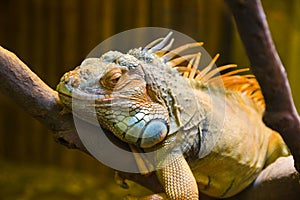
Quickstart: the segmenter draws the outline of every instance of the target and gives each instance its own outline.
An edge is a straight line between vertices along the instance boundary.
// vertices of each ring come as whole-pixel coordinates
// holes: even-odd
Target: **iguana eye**
[[[119,68],[115,68],[110,71],[104,76],[100,79],[100,83],[105,87],[110,88],[116,87],[115,86],[119,80],[122,75],[122,70]]]

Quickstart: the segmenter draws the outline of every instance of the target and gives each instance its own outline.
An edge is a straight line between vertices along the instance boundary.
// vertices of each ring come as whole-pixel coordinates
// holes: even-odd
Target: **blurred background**
[[[217,64],[235,63],[241,66],[250,66],[230,13],[222,0],[128,0],[0,0],[0,45],[15,53],[44,81],[54,89],[62,74],[80,64],[90,51],[102,41],[115,34],[133,28],[150,26],[170,28],[186,34],[196,40],[205,42],[205,48],[211,55],[222,54]],[[0,199],[117,199],[128,193],[113,183],[113,171],[92,158],[78,151],[68,149],[54,142],[51,132],[0,93]],[[278,51],[287,71],[297,108],[300,109],[300,87],[299,83],[300,73],[300,0],[262,0],[272,34]]]

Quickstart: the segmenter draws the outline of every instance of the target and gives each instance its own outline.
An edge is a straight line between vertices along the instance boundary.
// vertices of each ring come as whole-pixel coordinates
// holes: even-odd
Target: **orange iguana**
[[[73,109],[74,114],[85,120],[89,121],[88,114],[96,114],[100,124],[121,140],[145,152],[155,152],[155,158],[152,163],[156,166],[156,173],[165,190],[168,199],[198,199],[199,191],[213,197],[224,198],[235,195],[251,184],[261,171],[265,167],[281,156],[286,156],[290,153],[279,134],[267,128],[261,120],[264,109],[264,100],[257,82],[253,75],[239,75],[239,73],[248,69],[234,69],[235,65],[226,65],[213,69],[217,56],[202,71],[198,70],[201,54],[197,53],[179,56],[181,53],[200,46],[200,43],[191,43],[170,51],[173,41],[171,32],[166,37],[157,39],[144,48],[132,49],[125,54],[115,51],[107,52],[99,58],[90,58],[84,61],[82,65],[64,75],[57,88],[61,100],[67,108],[72,109],[72,99],[76,99]],[[223,71],[231,68],[230,72]],[[223,72],[222,76],[217,74]]]

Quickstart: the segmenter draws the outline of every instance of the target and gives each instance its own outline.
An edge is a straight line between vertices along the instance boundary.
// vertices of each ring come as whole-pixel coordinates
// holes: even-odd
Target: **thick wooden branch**
[[[266,110],[264,116],[264,121],[266,125],[280,133],[292,152],[295,162],[295,166],[298,171],[300,170],[300,121],[299,116],[294,105],[289,84],[285,70],[276,50],[269,30],[265,14],[262,6],[260,0],[225,0],[230,9],[233,14],[235,20],[242,40],[251,64],[251,68],[261,87],[266,103]]]
[[[246,190],[230,199],[233,200],[273,200],[281,200],[285,199],[292,200],[298,200],[300,195],[300,185],[299,183],[300,177],[299,173],[295,170],[294,165],[294,161],[292,156],[288,157],[284,157],[280,158],[265,169],[260,174],[255,181],[252,186],[246,189]]]
[[[45,125],[55,133],[55,139],[70,148],[77,148],[83,150],[85,149],[76,133],[71,114],[62,112],[64,107],[60,104],[57,92],[50,88],[20,60],[16,55],[1,47],[0,48],[0,90],[4,95],[8,96],[19,105],[27,112]]]

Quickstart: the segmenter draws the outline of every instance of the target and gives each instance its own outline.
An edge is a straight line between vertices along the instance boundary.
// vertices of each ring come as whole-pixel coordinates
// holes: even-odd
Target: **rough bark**
[[[81,150],[85,150],[77,134],[73,123],[73,119],[70,113],[63,112],[63,106],[60,104],[58,95],[56,91],[52,89],[47,85],[34,73],[13,53],[5,49],[0,46],[0,90],[3,94],[8,96],[28,113],[41,122],[53,131],[54,131],[56,140],[70,148],[76,148]]]
[[[225,0],[233,15],[250,62],[252,71],[256,77],[261,87],[266,103],[266,110],[263,119],[266,125],[272,129],[278,131],[281,135],[290,149],[295,161],[295,166],[298,171],[300,170],[300,119],[293,102],[291,91],[285,70],[283,65],[275,48],[271,35],[263,8],[261,4],[260,0]]]

